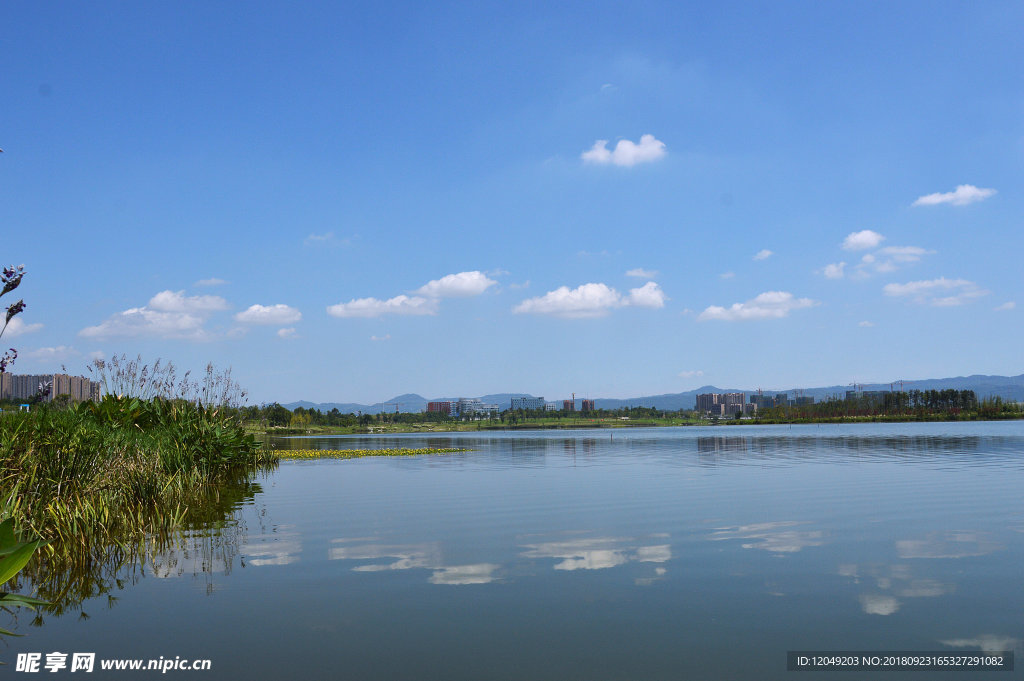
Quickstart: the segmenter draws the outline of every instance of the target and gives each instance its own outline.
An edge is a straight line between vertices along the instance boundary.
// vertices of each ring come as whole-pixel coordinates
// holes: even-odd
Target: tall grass
[[[164,362],[159,358],[151,365],[143,362],[141,355],[133,359],[124,354],[112,356],[109,360],[95,359],[88,368],[102,385],[104,393],[121,397],[133,397],[143,400],[158,398],[173,400],[186,400],[198,405],[228,407],[241,407],[248,395],[232,377],[230,367],[221,371],[210,362],[201,377],[193,378],[190,370],[186,371],[179,379],[176,366],[170,361]]]
[[[181,400],[146,400],[108,395],[99,403],[87,402],[68,410],[41,408],[34,412],[5,415],[0,421],[0,516],[15,518],[23,531],[30,531],[52,540],[52,545],[89,544],[99,535],[113,536],[158,530],[176,523],[182,513],[178,500],[182,492],[237,476],[237,471],[272,462],[272,456],[261,449],[252,435],[246,435],[239,424],[221,414],[220,409]]]

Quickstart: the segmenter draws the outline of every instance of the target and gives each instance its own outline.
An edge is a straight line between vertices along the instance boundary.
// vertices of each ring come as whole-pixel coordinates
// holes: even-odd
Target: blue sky
[[[689,390],[704,384],[770,389],[984,373],[1022,374],[1021,180],[1024,157],[1024,6],[1017,2],[933,3],[585,3],[530,7],[517,3],[58,3],[11,2],[0,10],[6,34],[0,45],[0,261],[27,267],[20,293],[29,307],[2,339],[20,351],[16,372],[82,371],[95,353],[170,359],[183,368],[229,365],[254,402],[298,400],[375,402],[407,391],[433,397],[520,391],[548,397],[624,397]]]

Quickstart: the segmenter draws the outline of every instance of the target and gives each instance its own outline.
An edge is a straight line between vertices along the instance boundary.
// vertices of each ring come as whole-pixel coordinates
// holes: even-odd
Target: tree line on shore
[[[387,425],[452,425],[468,422],[475,422],[496,426],[506,426],[539,423],[555,424],[585,420],[620,420],[658,422],[703,422],[708,417],[694,410],[666,410],[640,406],[582,411],[531,409],[508,409],[499,413],[452,415],[439,412],[415,412],[343,413],[337,407],[327,411],[299,406],[291,410],[278,403],[242,407],[237,410],[238,419],[252,426],[268,429],[322,427],[330,428],[359,429]],[[1024,416],[1020,404],[993,397],[978,399],[973,390],[944,389],[940,390],[914,390],[871,393],[845,398],[834,396],[813,404],[760,408],[748,421],[758,422],[831,420],[849,418],[897,418],[907,419],[932,418],[1014,418]],[[730,418],[740,420],[741,414]]]
[[[757,419],[763,421],[826,420],[849,418],[880,418],[884,417],[909,420],[931,418],[967,419],[1018,418],[1024,415],[1020,403],[1004,401],[1001,397],[987,397],[979,400],[973,390],[941,389],[915,390],[859,394],[845,399],[835,396],[814,404],[771,407],[758,411]]]
[[[599,409],[586,412],[561,410],[549,411],[542,409],[509,409],[499,413],[491,412],[451,415],[444,412],[415,412],[343,413],[337,407],[327,411],[299,406],[291,410],[276,402],[268,404],[244,406],[238,409],[237,414],[244,422],[266,428],[302,428],[307,426],[349,428],[366,427],[385,424],[450,424],[479,421],[494,424],[514,424],[538,420],[597,419],[614,418],[647,419],[684,418],[693,412],[659,410],[652,407],[623,407],[611,410]]]

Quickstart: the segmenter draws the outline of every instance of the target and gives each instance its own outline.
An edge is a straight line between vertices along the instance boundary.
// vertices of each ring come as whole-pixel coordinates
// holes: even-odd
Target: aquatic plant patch
[[[391,448],[389,449],[357,449],[335,450],[275,450],[274,454],[281,459],[315,459],[330,458],[345,459],[378,456],[410,456],[448,454],[471,451],[467,449],[455,448]]]

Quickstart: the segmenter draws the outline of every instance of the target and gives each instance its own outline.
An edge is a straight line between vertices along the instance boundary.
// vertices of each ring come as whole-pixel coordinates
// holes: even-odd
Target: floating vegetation
[[[345,459],[376,456],[409,456],[445,454],[471,451],[467,449],[455,448],[391,448],[384,449],[312,450],[308,449],[296,450],[274,450],[274,454],[281,459],[295,459],[302,460],[328,458]]]

